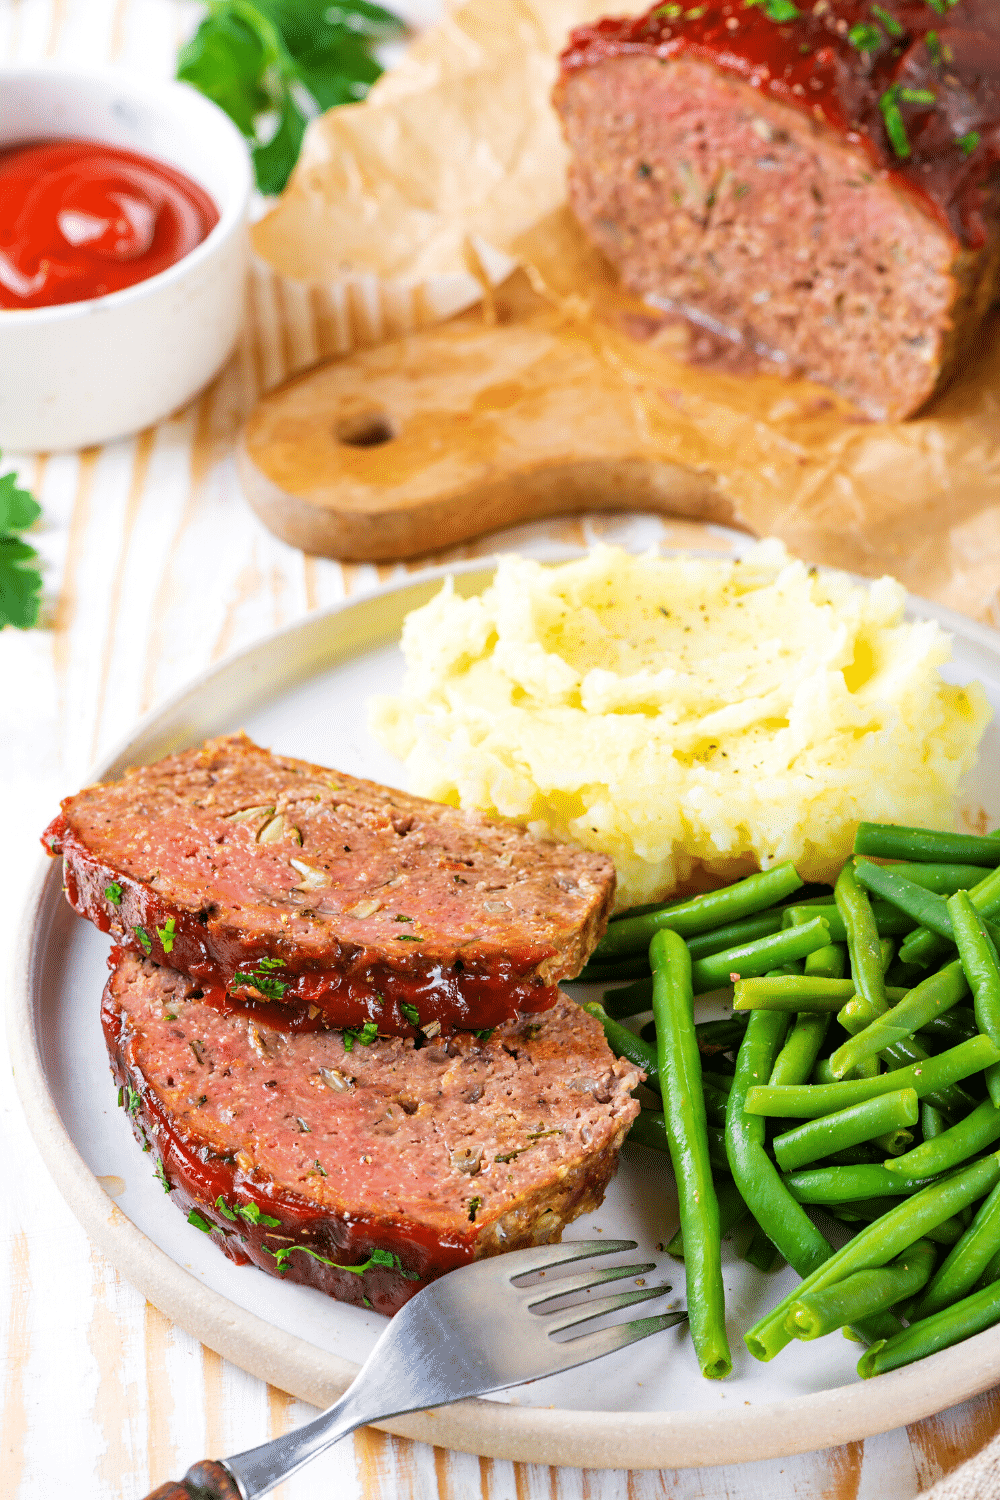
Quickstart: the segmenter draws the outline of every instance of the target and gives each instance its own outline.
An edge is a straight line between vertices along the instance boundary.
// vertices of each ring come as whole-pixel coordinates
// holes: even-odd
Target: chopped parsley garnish
[[[882,41],[882,33],[879,27],[871,23],[857,23],[848,31],[848,41],[858,50],[864,52],[873,52],[879,47]]]
[[[314,1159],[314,1163],[313,1168],[305,1175],[309,1176],[314,1175],[319,1175],[325,1178],[329,1175],[318,1159]]]
[[[279,1227],[281,1223],[280,1219],[274,1218],[261,1212],[257,1204],[253,1203],[245,1204],[237,1204],[231,1209],[221,1194],[215,1201],[215,1205],[224,1216],[232,1222],[237,1222],[239,1216],[251,1224],[262,1224],[269,1227]]]
[[[777,23],[788,22],[799,18],[801,13],[796,5],[789,0],[744,0],[745,8],[761,7],[769,19]]]
[[[420,1026],[420,1017],[418,1009],[414,1006],[406,1002],[400,1002],[399,1009],[404,1017],[412,1026]]]
[[[477,1196],[470,1200],[468,1207],[468,1217],[470,1222],[475,1222],[477,1212],[482,1206],[484,1200]]]
[[[204,1233],[211,1233],[215,1226],[205,1219],[196,1209],[192,1209],[187,1217],[187,1222]]]
[[[940,68],[942,65],[942,56],[939,38],[936,30],[931,30],[926,35],[924,39],[927,50],[934,66]]]
[[[419,936],[407,934],[396,935],[394,940],[398,941],[419,942],[422,940]]]
[[[136,1112],[141,1102],[139,1092],[130,1086],[124,1086],[118,1090],[118,1105],[125,1108],[130,1115]]]
[[[285,967],[282,960],[264,957],[257,961],[255,969],[250,972],[235,972],[231,982],[231,987],[247,986],[255,989],[263,996],[270,999],[280,999],[288,988],[288,983],[274,977],[273,971]]]
[[[403,922],[410,923],[414,920],[412,917],[401,914],[396,914],[394,918],[395,922]]]
[[[956,139],[955,144],[960,147],[966,157],[970,156],[979,146],[981,137],[978,131],[972,131],[961,137]]]
[[[409,1272],[404,1268],[398,1256],[380,1248],[373,1249],[367,1261],[358,1265],[341,1264],[324,1257],[310,1247],[302,1245],[292,1245],[272,1252],[268,1247],[264,1247],[276,1259],[276,1271],[282,1276],[287,1268],[287,1260],[296,1250],[305,1253],[323,1265],[355,1274],[360,1275],[371,1269],[380,1267],[394,1270],[405,1278],[414,1281],[420,1279],[418,1274]]]
[[[948,10],[957,4],[957,0],[927,0],[931,6],[938,14],[943,16],[947,14]]]
[[[352,1051],[356,1041],[365,1046],[371,1045],[377,1038],[378,1032],[377,1023],[370,1020],[360,1028],[347,1028],[342,1032],[344,1051],[348,1052]]]
[[[902,88],[899,84],[894,84],[882,94],[879,102],[889,139],[897,156],[904,158],[910,157],[911,149],[899,103],[926,104],[932,105],[937,102],[935,94],[930,90]]]
[[[169,955],[172,950],[176,933],[176,923],[174,917],[169,917],[163,928],[156,928],[156,933],[161,943],[162,949],[165,955]]]
[[[169,1194],[173,1190],[173,1186],[167,1178],[162,1160],[157,1160],[155,1171],[155,1175],[162,1185],[164,1189],[165,1193]]]
[[[492,1037],[494,1028],[476,1030],[472,1033],[476,1038],[482,1041],[487,1041]]]
[[[654,16],[663,18],[669,20],[674,20],[679,19],[683,12],[683,6],[675,3],[668,3],[660,6],[653,12]]]
[[[145,928],[141,925],[137,925],[132,929],[136,935],[145,954],[150,955],[152,946],[150,937]]]
[[[871,4],[871,13],[883,24],[886,30],[891,36],[898,37],[903,35],[904,29],[899,21],[878,4]]]
[[[123,896],[123,888],[118,882],[111,882],[105,888],[104,894],[107,900],[116,908],[120,906]]]
[[[28,565],[38,557],[36,551],[16,533],[26,531],[41,514],[41,508],[29,492],[18,487],[15,475],[12,471],[0,477],[0,629],[9,624],[19,629],[29,629],[37,623],[42,577],[36,569]]]

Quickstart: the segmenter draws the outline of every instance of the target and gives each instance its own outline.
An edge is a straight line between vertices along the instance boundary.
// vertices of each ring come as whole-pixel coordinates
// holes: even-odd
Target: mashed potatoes
[[[791,560],[778,542],[758,544],[742,562],[632,555],[602,545],[583,560],[549,568],[519,557],[502,558],[495,581],[480,597],[461,599],[448,582],[430,603],[407,616],[402,639],[407,665],[402,694],[373,704],[373,728],[383,743],[406,762],[412,789],[429,797],[527,822],[534,830],[610,854],[619,872],[619,906],[640,903],[791,859],[806,879],[830,879],[849,853],[859,819],[953,827],[956,783],[971,766],[991,711],[979,683],[963,689],[945,684],[937,668],[950,657],[950,638],[933,622],[903,623],[904,590],[888,577],[866,587]]]

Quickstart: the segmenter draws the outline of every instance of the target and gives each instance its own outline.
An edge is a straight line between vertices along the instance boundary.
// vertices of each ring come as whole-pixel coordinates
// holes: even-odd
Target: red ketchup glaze
[[[206,238],[220,217],[208,193],[180,171],[152,158],[93,140],[40,140],[0,151],[0,308],[25,309],[90,300],[144,281],[181,260]]]
[[[170,1188],[170,1200],[187,1215],[193,1210],[211,1227],[211,1238],[236,1265],[253,1264],[282,1279],[316,1287],[329,1296],[391,1316],[427,1283],[474,1258],[475,1230],[466,1237],[441,1235],[413,1224],[319,1210],[315,1203],[299,1195],[257,1182],[230,1156],[213,1156],[202,1143],[195,1143],[173,1128],[153,1087],[129,1061],[129,1029],[108,988],[103,997],[101,1017],[113,1075],[136,1137],[145,1150],[156,1150]],[[322,1258],[344,1265],[362,1265],[376,1248],[397,1256],[403,1270],[378,1265],[360,1274],[330,1266],[303,1251],[291,1252],[279,1268],[277,1251],[302,1242]],[[264,1217],[281,1220],[277,1226],[250,1221],[235,1212],[238,1207],[254,1205]],[[221,1196],[233,1219],[224,1214],[217,1201]]]
[[[406,972],[362,954],[343,970],[295,971],[291,961],[271,974],[282,990],[274,1000],[244,984],[231,989],[234,975],[254,969],[262,958],[276,957],[263,947],[250,958],[245,950],[221,953],[217,937],[209,945],[205,929],[195,915],[161,902],[149,888],[98,862],[76,840],[62,813],[46,829],[41,841],[49,854],[64,853],[64,889],[75,911],[131,950],[190,975],[202,986],[204,1002],[228,1014],[251,1014],[276,1030],[304,1032],[326,1028],[359,1027],[372,1020],[383,1035],[413,1036],[438,1021],[443,1035],[455,1029],[489,1030],[520,1013],[544,1011],[556,1003],[560,990],[523,971],[539,961],[537,950],[522,956],[513,951],[508,960],[481,971],[471,966],[458,970],[423,964],[419,952],[410,954]],[[113,882],[121,892],[116,905],[106,894]],[[419,1026],[401,1007],[414,1006],[419,1018]]]
[[[926,0],[889,0],[874,8],[864,0],[800,0],[795,18],[779,23],[769,17],[767,0],[731,0],[723,4],[658,4],[639,18],[608,18],[574,31],[560,62],[565,73],[617,56],[644,55],[666,59],[683,55],[706,60],[819,121],[866,151],[875,169],[912,194],[970,250],[982,247],[996,219],[1000,154],[1000,3],[996,0],[941,0],[942,14]],[[900,97],[902,91],[934,95],[933,101]]]

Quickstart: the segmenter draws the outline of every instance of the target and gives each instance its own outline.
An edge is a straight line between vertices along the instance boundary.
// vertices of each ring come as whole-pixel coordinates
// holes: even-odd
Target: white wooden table
[[[0,960],[5,963],[26,873],[37,856],[37,836],[64,794],[82,785],[89,768],[147,711],[203,667],[306,612],[375,586],[394,571],[308,559],[272,538],[245,507],[231,458],[234,435],[259,390],[281,374],[284,356],[264,283],[251,290],[246,337],[227,369],[198,400],[154,429],[104,448],[47,457],[5,455],[44,506],[34,540],[45,564],[45,604],[40,630],[0,632]],[[0,1500],[71,1495],[78,1500],[136,1500],[199,1457],[239,1451],[306,1419],[312,1409],[237,1369],[169,1323],[94,1250],[50,1182],[21,1117],[7,1065],[0,1067],[3,1185],[0,1195],[0,1346],[3,1352],[3,1402],[0,1417]],[[727,1468],[656,1473],[548,1469],[453,1454],[365,1430],[275,1493],[289,1500],[335,1495],[341,1500],[647,1500],[791,1500],[908,1500],[975,1451],[1000,1427],[1000,1393],[995,1392],[913,1427],[823,1453]],[[114,63],[153,75],[170,74],[178,45],[199,14],[189,0],[0,0],[0,60]],[[598,521],[551,523],[545,534],[578,541],[601,531]],[[691,528],[664,527],[670,541],[684,542]],[[490,540],[462,554],[494,550]]]

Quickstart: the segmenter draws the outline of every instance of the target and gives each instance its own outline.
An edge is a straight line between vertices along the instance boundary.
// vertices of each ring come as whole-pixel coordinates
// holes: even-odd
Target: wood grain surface
[[[305,556],[273,538],[248,509],[235,472],[234,441],[259,392],[282,379],[303,328],[264,275],[251,286],[246,334],[230,365],[199,399],[155,428],[104,448],[48,457],[4,455],[39,496],[45,512],[33,537],[46,565],[45,607],[40,630],[0,633],[0,776],[4,857],[0,862],[0,960],[4,965],[27,871],[38,857],[37,835],[63,794],[80,786],[90,766],[149,709],[212,661],[315,608],[373,588],[401,568],[341,565]],[[46,1175],[21,1118],[6,1064],[0,1068],[3,1189],[0,1199],[0,1344],[3,1354],[3,1399],[0,1414],[0,1500],[136,1500],[200,1459],[238,1452],[309,1418],[311,1409],[230,1365],[170,1324],[93,1250]],[[1000,1425],[1000,1393],[992,1392],[940,1416],[869,1441],[787,1460],[661,1474],[553,1469],[476,1459],[364,1430],[274,1492],[288,1500],[659,1500],[908,1500],[978,1449]],[[167,76],[179,41],[198,20],[192,0],[0,0],[0,61],[109,63]],[[330,297],[344,347],[377,339],[396,317],[372,287]],[[627,540],[627,521],[596,517],[507,533],[501,540],[509,549],[542,536],[578,543],[610,532]],[[667,543],[712,545],[712,534],[663,523]],[[492,539],[453,555],[477,555],[495,549]]]

